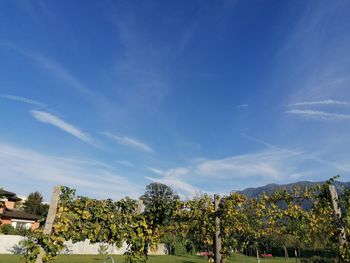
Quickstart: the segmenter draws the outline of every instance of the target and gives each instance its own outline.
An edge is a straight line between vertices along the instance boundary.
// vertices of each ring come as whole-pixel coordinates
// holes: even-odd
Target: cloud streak
[[[289,106],[304,106],[319,105],[323,105],[346,106],[350,106],[350,102],[346,101],[333,100],[329,99],[328,100],[314,101],[307,101],[299,102],[288,105]]]
[[[213,189],[203,189],[201,186],[207,187],[213,185],[222,184],[221,191],[231,191],[235,188],[240,187],[246,187],[249,181],[255,184],[264,184],[264,182],[281,182],[287,179],[292,175],[298,174],[305,175],[298,170],[298,165],[302,163],[303,159],[298,153],[286,150],[267,144],[268,148],[262,151],[242,155],[232,156],[221,159],[197,159],[193,161],[186,167],[178,167],[165,170],[154,169],[154,168],[148,169],[153,173],[158,175],[158,177],[153,177],[147,176],[146,179],[156,182],[164,183],[172,187],[184,198],[190,198],[203,192],[212,192]]]
[[[304,110],[295,109],[286,111],[288,113],[298,115],[304,117],[312,118],[316,119],[331,120],[350,120],[350,116],[349,114],[345,114],[333,113],[323,111],[311,110]]]
[[[177,167],[179,168],[175,168],[164,171],[152,168],[149,168],[150,171],[159,175],[161,177],[157,178],[146,176],[144,177],[152,182],[156,182],[165,184],[174,188],[179,194],[182,198],[191,198],[195,196],[195,195],[199,195],[202,191],[199,189],[190,184],[184,177],[188,175],[190,171],[189,169],[181,167]]]
[[[255,152],[227,157],[220,159],[198,159],[191,162],[191,164],[184,168],[179,168],[169,169],[161,173],[159,178],[151,177],[147,179],[170,184],[181,193],[188,196],[192,196],[200,192],[197,187],[204,190],[201,186],[215,185],[216,189],[221,184],[221,191],[231,191],[235,189],[242,189],[248,186],[260,186],[269,183],[282,183],[295,181],[296,178],[303,180],[314,180],[317,175],[317,180],[326,180],[330,175],[338,174],[349,173],[350,167],[344,162],[335,162],[312,153],[282,148],[244,134],[241,135],[248,139],[265,146],[263,150]],[[210,188],[206,190],[215,190],[215,188]]]
[[[61,81],[65,84],[63,87],[68,87],[73,90],[80,94],[90,103],[98,108],[104,115],[108,112],[113,113],[114,117],[117,116],[124,116],[126,113],[124,109],[111,102],[107,97],[100,93],[92,89],[86,85],[68,69],[63,65],[54,59],[50,57],[44,55],[24,48],[19,47],[11,43],[0,43],[0,45],[8,48],[29,59],[36,64],[45,69],[49,72],[57,79]]]
[[[16,191],[28,191],[28,183],[42,190],[47,197],[48,197],[54,185],[65,185],[77,189],[79,194],[82,194],[97,198],[120,198],[127,195],[136,198],[142,189],[129,182],[126,178],[118,174],[111,168],[107,165],[98,161],[73,157],[63,157],[50,155],[30,149],[6,144],[0,142],[0,178],[3,186],[10,185],[16,185]]]
[[[41,111],[32,110],[30,112],[34,118],[40,122],[52,125],[66,132],[83,141],[89,144],[96,146],[95,142],[93,140],[90,136],[71,124],[68,123],[64,121],[58,117],[49,113]]]
[[[163,171],[159,169],[150,167],[147,167],[147,170],[155,174],[162,175],[163,173]]]
[[[213,177],[225,179],[231,178],[246,178],[255,177],[268,178],[274,180],[279,180],[285,175],[280,164],[287,158],[292,157],[294,154],[279,150],[266,150],[266,151],[244,155],[240,155],[216,160],[202,160],[198,162],[195,168],[195,173],[201,176],[209,177]]]
[[[28,104],[39,107],[46,107],[46,105],[44,103],[40,102],[27,98],[13,95],[5,94],[1,94],[0,97],[5,99],[12,100]]]
[[[51,72],[70,86],[83,94],[92,97],[97,95],[87,88],[74,76],[66,69],[60,64],[54,60],[41,54],[30,51],[26,49],[21,48],[10,43],[6,43],[5,46],[13,50],[37,63]]]
[[[200,194],[201,192],[199,189],[184,181],[179,178],[163,177],[159,178],[155,178],[146,176],[145,178],[153,182],[157,182],[160,183],[165,184],[174,188],[175,190],[180,191],[179,193],[182,198],[190,198]]]
[[[247,104],[239,104],[241,105],[237,105],[236,108],[245,108],[250,106]]]
[[[134,164],[127,160],[116,160],[116,163],[123,165],[123,166],[132,167],[134,166]]]
[[[346,166],[339,163],[323,159],[316,155],[311,153],[306,153],[302,151],[298,151],[286,149],[266,142],[262,140],[258,139],[242,133],[241,135],[249,140],[260,144],[266,146],[271,149],[278,150],[279,150],[296,155],[299,155],[306,160],[309,160],[317,162],[317,163],[326,165],[331,167],[339,171],[350,172],[350,168],[346,167]]]
[[[121,136],[106,132],[101,133],[106,136],[108,138],[112,140],[118,144],[127,146],[143,151],[150,153],[154,153],[154,150],[148,145],[142,142],[137,139],[131,137],[125,136]]]

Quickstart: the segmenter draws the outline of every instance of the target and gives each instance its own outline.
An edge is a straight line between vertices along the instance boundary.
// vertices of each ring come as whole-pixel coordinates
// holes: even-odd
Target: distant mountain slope
[[[303,188],[307,186],[307,187],[311,187],[317,184],[321,184],[325,182],[323,182],[322,182],[299,181],[299,182],[287,184],[268,184],[264,186],[255,188],[247,188],[241,191],[237,191],[238,193],[246,195],[251,198],[255,198],[264,193],[270,194],[275,192],[279,190],[285,190],[290,191],[294,188],[296,187]],[[340,182],[338,181],[334,183],[337,189],[339,195],[340,194],[347,188],[350,188],[350,182]]]

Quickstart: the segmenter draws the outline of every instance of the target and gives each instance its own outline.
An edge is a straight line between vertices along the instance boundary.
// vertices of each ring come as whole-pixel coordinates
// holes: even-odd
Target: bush
[[[178,240],[172,243],[172,250],[174,255],[179,256],[183,256],[187,254],[188,254],[187,248],[186,247],[186,243]]]
[[[178,256],[184,256],[190,254],[192,254],[193,250],[193,248],[192,244],[183,240],[177,239],[173,240],[170,241],[172,242],[166,242],[166,246],[167,248],[168,254]]]
[[[31,230],[24,228],[17,228],[19,229],[15,229],[15,234],[17,235],[24,236],[28,236],[30,234]]]
[[[102,255],[107,255],[108,253],[108,248],[109,248],[108,244],[100,244],[98,249],[98,253]]]
[[[0,226],[0,233],[4,234],[5,235],[14,235],[27,236],[30,232],[30,230],[23,228],[19,228],[17,229],[12,226],[13,225],[8,224],[4,224]]]
[[[15,235],[17,231],[16,230],[12,225],[8,224],[4,224],[0,226],[0,233],[4,234],[5,235]]]
[[[307,258],[301,259],[301,262],[304,263],[335,263],[336,261],[335,259],[329,258],[323,258],[319,256],[314,256],[310,258]]]

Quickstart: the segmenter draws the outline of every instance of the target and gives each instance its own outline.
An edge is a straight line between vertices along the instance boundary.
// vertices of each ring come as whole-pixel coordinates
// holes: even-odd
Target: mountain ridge
[[[316,185],[325,183],[326,181],[313,182],[311,181],[297,181],[299,182],[285,184],[281,184],[271,183],[263,186],[257,187],[251,187],[238,191],[236,191],[237,193],[245,195],[250,198],[255,198],[264,193],[271,194],[272,194],[279,190],[284,190],[291,191],[293,188],[298,187],[311,187]],[[334,183],[339,194],[343,193],[344,189],[349,188],[350,188],[350,182],[346,182],[336,181]]]

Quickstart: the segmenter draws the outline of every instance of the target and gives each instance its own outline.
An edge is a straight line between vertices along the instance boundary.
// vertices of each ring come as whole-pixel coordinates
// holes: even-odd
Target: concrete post
[[[222,263],[222,259],[221,252],[220,252],[222,248],[221,240],[220,227],[220,219],[218,215],[217,214],[219,210],[219,206],[221,199],[219,195],[214,195],[214,209],[216,214],[215,217],[215,229],[214,245],[214,249],[215,263]]]
[[[54,222],[57,210],[58,203],[59,201],[60,192],[60,188],[61,187],[58,186],[54,187],[53,192],[51,198],[50,205],[48,213],[46,220],[44,229],[43,233],[46,235],[50,235],[52,231],[52,227]],[[36,261],[36,263],[42,263],[42,258],[45,253],[45,252],[41,247],[40,253],[37,258]]]

